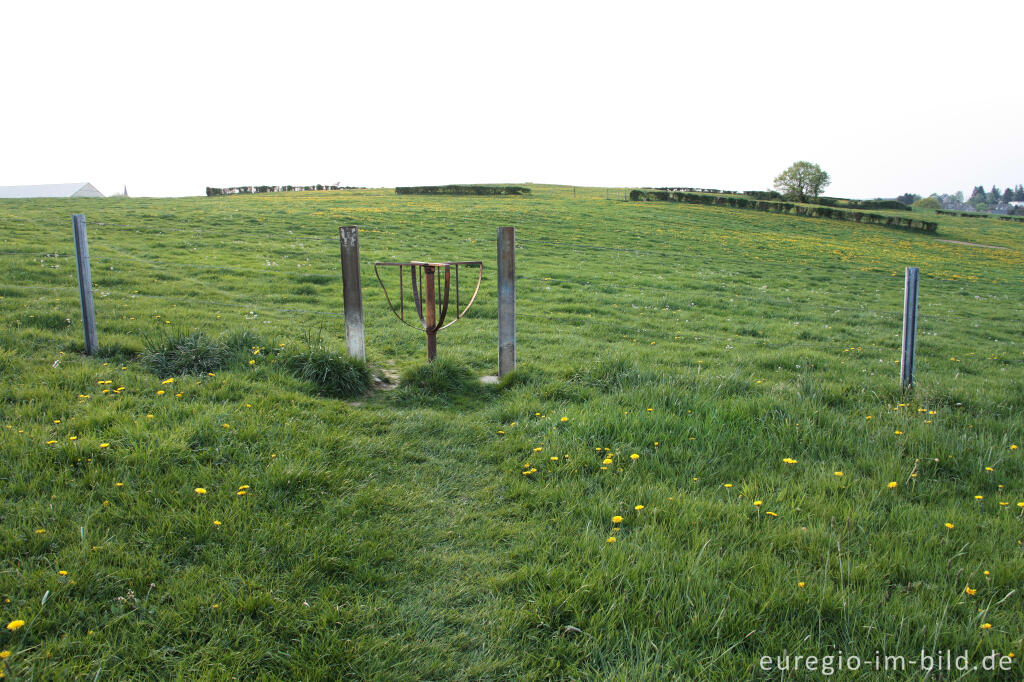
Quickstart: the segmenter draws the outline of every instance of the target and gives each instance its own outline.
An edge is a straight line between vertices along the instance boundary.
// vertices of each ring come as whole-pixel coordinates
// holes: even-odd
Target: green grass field
[[[417,197],[381,190],[181,199],[0,200],[0,619],[25,625],[0,631],[1,669],[10,679],[817,679],[812,673],[762,672],[761,655],[918,655],[920,650],[1017,655],[1003,679],[1019,679],[1024,648],[1024,449],[1024,224],[940,216],[937,235],[715,207],[610,201],[602,190],[536,186],[528,197]],[[482,294],[466,318],[439,335],[440,363],[426,371],[424,338],[392,317],[372,272],[374,260],[484,260]],[[406,375],[397,387],[339,399],[294,371],[296,358],[319,346],[344,352],[338,225],[360,225],[368,360],[375,371]],[[497,371],[495,233],[500,224],[517,226],[519,368],[495,387],[474,380]],[[70,215],[87,214],[101,354],[84,357]],[[922,267],[917,387],[905,397],[897,387],[904,266]],[[163,374],[152,361],[167,337],[198,332],[220,349],[207,373]],[[839,679],[924,678],[910,665],[904,673],[842,672]]]

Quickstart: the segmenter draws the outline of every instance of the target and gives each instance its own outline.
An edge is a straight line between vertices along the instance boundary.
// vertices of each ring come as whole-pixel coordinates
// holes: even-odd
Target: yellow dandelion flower
[[[608,543],[612,543],[616,542],[616,537],[613,536],[609,536],[606,541]]]
[[[984,570],[986,571],[983,571],[983,575],[988,576],[990,575],[990,572],[988,570]]]
[[[506,433],[502,430],[498,430],[497,433],[501,435],[503,435]]]
[[[6,627],[9,631],[14,631],[24,626],[26,621],[19,619],[13,620],[8,623]]]
[[[243,490],[245,489],[237,491],[236,495],[239,496],[243,496],[247,494],[247,490]]]
[[[46,529],[40,528],[41,529],[36,529],[34,532],[37,534],[44,534],[46,533]]]
[[[558,461],[560,457],[554,456],[549,457],[550,461]]]
[[[976,500],[982,500],[985,498],[981,495],[975,495],[974,498]]]
[[[654,442],[654,446],[657,447],[659,446],[659,442],[655,441],[657,442]]]
[[[152,414],[147,414],[146,417],[148,419],[153,419],[154,417],[154,415]]]
[[[755,500],[753,503],[754,507],[758,507],[762,506],[763,502],[764,501],[759,500]]]
[[[559,420],[562,422],[566,422],[568,421],[568,417],[563,417]]]
[[[637,505],[633,508],[637,511],[640,511],[644,509],[645,508],[644,505]]]
[[[981,629],[988,630],[992,628],[992,627],[991,623],[982,623],[980,627]]]
[[[169,378],[164,380],[161,382],[163,385],[174,383],[175,379],[173,378]]]
[[[978,589],[967,586],[966,588],[965,586],[965,593],[971,596],[975,595]]]
[[[895,481],[893,481],[888,483],[888,488],[892,489],[897,487],[898,485],[899,484]]]
[[[630,458],[634,460],[638,460],[640,457],[640,455],[636,453],[634,453],[630,455]]]
[[[69,573],[65,570],[60,570],[59,572],[58,570],[58,575],[63,576],[67,576],[68,574]]]
[[[801,581],[797,583],[797,586],[800,588],[804,588],[805,586],[805,582]]]
[[[618,524],[616,523],[621,523],[623,519],[623,517],[619,515],[616,515],[612,517],[612,522]]]
[[[602,464],[607,465],[609,465],[613,463],[613,461],[611,458],[607,458],[602,461]]]
[[[778,514],[774,512],[770,511],[766,511],[765,513],[767,516],[776,517],[778,516]]]
[[[834,471],[834,476],[841,477],[845,474],[844,473],[843,471]]]
[[[729,488],[733,487],[733,484],[729,483],[727,483],[722,485],[724,486],[722,487]]]
[[[245,484],[241,485],[240,485],[238,489],[241,490],[247,490],[251,487],[249,485]]]
[[[77,440],[78,437],[76,436],[70,436],[69,439],[71,441]]]
[[[198,488],[194,488],[194,492],[199,495],[204,495],[207,493],[206,489],[201,487],[196,487]]]
[[[867,415],[869,416],[866,416],[866,420],[871,420],[873,417],[871,415]]]
[[[9,657],[10,655],[10,651],[8,650],[2,650],[4,651],[0,651],[0,659],[5,659]]]
[[[543,447],[537,447],[533,449],[533,452],[539,452],[543,450]]]
[[[994,468],[989,466],[984,467],[985,471],[991,472],[994,471]]]
[[[898,430],[896,430],[893,432],[897,435],[903,435],[903,432]]]
[[[953,529],[955,528],[954,524],[948,522],[944,524],[947,529]]]
[[[789,464],[795,464],[799,461],[792,458],[787,457],[782,460],[784,463]]]
[[[250,365],[255,365],[255,360],[250,359],[248,363]]]
[[[123,487],[124,483],[122,482],[116,482],[115,485],[117,487]]]
[[[102,443],[98,445],[101,448],[108,448],[110,444],[108,443]]]
[[[54,440],[50,440],[45,444],[50,445],[55,444],[59,441]]]
[[[1010,449],[1013,450],[1017,450],[1018,448],[1019,447],[1015,444],[1011,444]]]
[[[224,423],[223,422],[222,427],[226,429],[230,428],[230,426],[228,423]]]
[[[214,526],[219,526],[223,524],[218,520],[214,520],[213,523]]]
[[[1009,502],[1002,501],[998,503],[1000,506],[1004,506],[1004,507],[1009,505]]]

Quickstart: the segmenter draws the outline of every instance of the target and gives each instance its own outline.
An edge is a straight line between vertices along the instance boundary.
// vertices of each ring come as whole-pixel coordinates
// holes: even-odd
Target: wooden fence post
[[[84,331],[85,353],[92,356],[97,350],[98,344],[88,248],[86,228],[86,216],[82,214],[73,214],[72,218],[82,315]]]
[[[901,360],[900,367],[901,389],[905,391],[912,388],[914,380],[914,370],[916,351],[916,333],[917,329],[919,268],[915,267],[907,267],[905,275],[905,290]]]
[[[340,237],[343,292],[347,350],[349,355],[360,360],[365,360],[365,340],[361,286],[361,280],[359,256],[358,226],[343,226],[339,228]]]
[[[516,368],[516,327],[515,260],[515,228],[511,226],[503,226],[498,228],[497,240],[498,278],[498,294],[499,378]]]

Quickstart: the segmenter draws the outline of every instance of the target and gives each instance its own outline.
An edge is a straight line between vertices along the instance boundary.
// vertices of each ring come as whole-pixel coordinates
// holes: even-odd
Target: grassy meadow
[[[535,185],[525,197],[402,197],[382,190],[167,199],[0,200],[0,626],[0,670],[9,679],[817,679],[812,673],[761,670],[761,655],[918,655],[920,650],[1017,656],[999,679],[1021,679],[1024,630],[1024,224],[938,215],[938,235],[725,208],[609,200],[606,190]],[[466,318],[438,335],[439,362],[425,368],[425,336],[401,325],[388,309],[372,269],[374,260],[477,260],[486,262],[481,294]],[[345,351],[337,226],[359,224],[368,361],[381,386],[353,397],[294,369]],[[517,226],[518,369],[493,387],[476,379],[497,372],[496,227]],[[70,214],[86,213],[101,353],[84,356]],[[917,387],[904,396],[897,385],[905,266],[921,267]],[[206,364],[197,372],[171,372],[166,345],[190,337]],[[900,674],[843,670],[839,679],[924,678],[911,666]]]

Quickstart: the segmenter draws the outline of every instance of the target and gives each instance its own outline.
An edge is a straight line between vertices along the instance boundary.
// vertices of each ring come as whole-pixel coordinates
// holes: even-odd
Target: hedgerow
[[[755,200],[737,196],[728,196],[683,192],[655,191],[637,190],[631,190],[629,197],[631,201],[670,201],[695,204],[714,205],[790,214],[805,217],[816,217],[878,225],[895,228],[933,233],[937,231],[937,223],[928,221],[845,210],[824,206],[815,206],[785,202]]]

